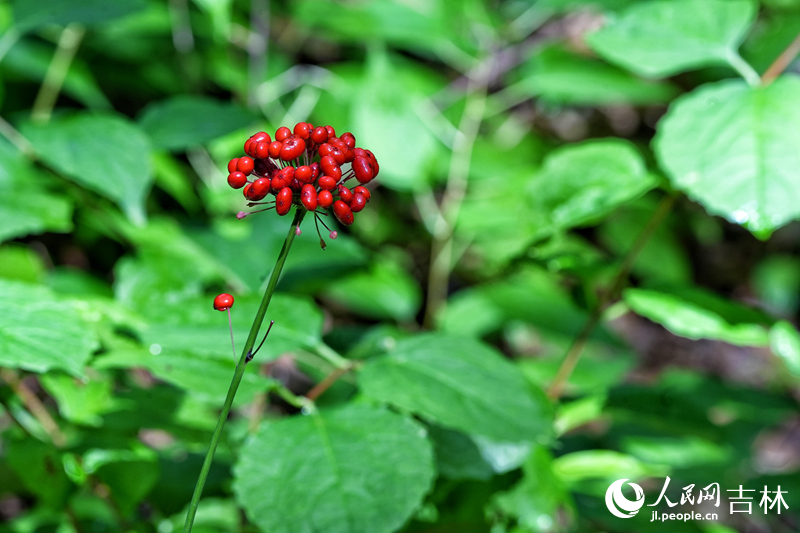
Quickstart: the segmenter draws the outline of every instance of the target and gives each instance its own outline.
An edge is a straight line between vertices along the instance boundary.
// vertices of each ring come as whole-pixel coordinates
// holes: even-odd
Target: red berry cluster
[[[298,122],[291,131],[288,127],[281,127],[275,132],[274,141],[267,132],[257,132],[244,143],[245,156],[232,159],[228,164],[228,184],[235,189],[243,188],[244,197],[249,201],[248,206],[272,204],[279,215],[286,215],[294,204],[318,215],[330,208],[337,219],[344,225],[351,225],[354,220],[354,214],[362,210],[370,198],[370,191],[364,186],[379,173],[379,164],[371,151],[357,147],[355,137],[349,131],[337,137],[334,128],[330,126],[315,127],[308,122]],[[359,184],[351,189],[345,183],[354,178]],[[274,201],[260,202],[269,195],[274,195]],[[240,219],[248,213],[240,213]]]

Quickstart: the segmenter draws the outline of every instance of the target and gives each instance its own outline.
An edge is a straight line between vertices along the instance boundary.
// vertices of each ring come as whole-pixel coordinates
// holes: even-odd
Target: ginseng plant
[[[354,214],[362,210],[370,199],[370,191],[364,186],[377,176],[380,168],[372,151],[357,147],[355,138],[352,133],[347,132],[338,137],[331,126],[315,126],[301,121],[292,130],[284,126],[276,130],[274,142],[267,132],[257,132],[244,143],[245,156],[232,159],[228,164],[228,184],[235,189],[242,189],[248,207],[257,207],[254,211],[237,213],[237,218],[241,219],[254,213],[273,209],[281,216],[286,216],[296,206],[294,218],[279,254],[245,344],[237,361],[233,377],[196,484],[184,526],[184,533],[191,531],[200,498],[221,435],[247,364],[255,356],[253,349],[283,267],[295,237],[301,234],[300,225],[307,213],[313,213],[315,225],[323,251],[326,245],[320,233],[319,223],[329,231],[329,237],[334,240],[338,234],[323,221],[330,212],[346,227],[354,223]],[[221,294],[214,299],[214,309],[230,312],[234,297],[228,294]],[[351,189],[346,185],[351,179],[359,183]]]

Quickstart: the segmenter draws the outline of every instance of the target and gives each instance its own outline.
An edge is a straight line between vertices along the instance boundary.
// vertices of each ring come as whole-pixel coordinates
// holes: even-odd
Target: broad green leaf
[[[72,229],[72,204],[65,198],[52,193],[55,183],[46,172],[35,169],[24,156],[6,142],[0,140],[0,194],[4,200],[0,204],[0,241],[48,231],[65,232]],[[37,183],[38,187],[31,187],[30,183]]]
[[[571,498],[563,482],[553,472],[553,460],[551,452],[544,447],[536,446],[523,465],[523,477],[509,490],[495,494],[489,507],[505,516],[513,517],[524,531],[539,532],[552,531],[552,525],[565,519],[556,515],[563,510],[571,519],[574,512]]]
[[[410,419],[381,408],[364,405],[350,405],[345,407],[304,416],[297,416],[266,424],[243,445],[234,469],[234,493],[251,520],[265,531],[276,533],[388,533],[398,530],[420,505],[434,478],[433,453],[423,428]]]
[[[649,77],[663,77],[690,69],[711,65],[728,64],[739,61],[737,50],[756,14],[755,3],[749,0],[664,0],[638,3],[627,10],[618,18],[611,18],[606,27],[586,37],[589,45],[601,56],[635,72]]]
[[[667,114],[659,124],[653,147],[657,158],[675,186],[703,205],[709,212],[743,225],[759,236],[767,236],[775,229],[800,216],[800,203],[796,201],[796,192],[800,183],[800,134],[793,124],[800,122],[800,77],[786,74],[767,87],[752,88],[741,80],[731,80],[705,85],[675,101]]]
[[[148,3],[144,0],[117,0],[110,2],[103,0],[39,0],[35,2],[28,0],[13,0],[15,24],[24,31],[49,24],[65,25],[71,23],[90,25],[102,23],[134,13],[145,8]]]
[[[34,251],[31,247],[14,243],[10,243],[5,245],[0,246],[0,278],[11,279],[32,283],[39,283],[44,279],[45,267],[41,256]]]
[[[23,369],[41,373],[53,369],[59,369],[75,376],[83,376],[83,368],[98,345],[94,333],[80,317],[74,305],[57,299],[48,289],[36,285],[0,280],[0,309],[5,310],[0,317],[0,366]]]
[[[722,465],[728,464],[731,459],[732,451],[729,447],[695,436],[686,435],[679,438],[637,436],[624,438],[622,442],[623,451],[647,463],[666,465],[676,468],[694,468],[713,464]]]
[[[587,396],[573,401],[561,403],[556,411],[555,424],[555,428],[558,434],[561,435],[575,428],[600,418],[606,399],[606,394],[597,394]]]
[[[39,501],[49,508],[58,509],[65,505],[70,489],[70,482],[62,466],[61,456],[58,450],[51,445],[32,439],[21,440],[15,439],[4,439],[4,457],[11,469],[18,475],[27,491],[37,496]]]
[[[38,154],[46,163],[72,180],[118,203],[132,222],[142,224],[145,220],[144,202],[152,181],[150,166],[150,147],[146,136],[135,126],[119,116],[82,113],[55,118],[48,124],[25,123],[21,131],[33,144]]]
[[[481,451],[473,440],[468,436],[460,432],[433,425],[428,428],[430,438],[433,442],[437,463],[437,470],[440,475],[446,478],[456,480],[468,479],[487,480],[494,475],[493,468],[481,457]]]
[[[558,47],[551,46],[543,49],[532,55],[521,67],[521,81],[510,86],[505,92],[516,101],[518,96],[539,97],[549,102],[576,105],[602,105],[625,104],[642,105],[667,102],[678,94],[677,88],[664,82],[655,82],[641,79],[623,70],[592,58],[580,56]]]
[[[395,261],[376,258],[372,261],[369,272],[357,272],[332,284],[324,294],[354,311],[364,316],[377,319],[392,319],[400,322],[413,320],[419,310],[422,298],[421,291],[415,279]]]
[[[70,376],[51,372],[41,377],[40,381],[42,385],[57,402],[60,414],[69,421],[90,426],[102,426],[102,420],[101,415],[112,406],[112,389],[113,384],[110,379],[93,375],[86,382],[81,382]]]
[[[364,395],[417,414],[440,425],[498,441],[514,442],[547,440],[552,434],[552,416],[550,404],[542,392],[527,383],[518,369],[490,347],[470,338],[431,333],[400,340],[393,351],[366,361],[358,378]]]
[[[623,294],[624,301],[634,312],[664,326],[674,334],[692,339],[712,339],[745,346],[764,346],[769,343],[767,327],[764,326],[768,319],[756,311],[699,289],[675,290],[668,292],[644,289],[628,289]]]
[[[199,145],[231,132],[245,127],[254,122],[254,116],[245,110],[229,102],[224,102],[205,97],[191,96],[179,96],[171,99],[150,104],[142,112],[138,119],[140,127],[150,138],[154,146],[160,149],[177,150]]]
[[[158,482],[160,470],[157,454],[137,441],[133,443],[133,450],[125,449],[120,450],[110,449],[91,449],[83,456],[84,468],[98,480],[106,485],[115,497],[115,501],[125,515],[131,514],[143,499]]]
[[[546,158],[542,169],[531,181],[528,187],[528,193],[531,203],[532,222],[542,236],[588,223],[600,218],[621,205],[639,196],[656,185],[655,177],[648,172],[640,154],[630,143],[617,139],[607,139],[570,145],[554,151]]]
[[[780,321],[773,326],[770,331],[770,345],[773,352],[782,359],[789,372],[796,377],[800,378],[800,335],[797,330],[791,323],[784,321]]]
[[[602,478],[617,479],[624,475],[632,479],[648,476],[660,476],[668,473],[668,468],[662,465],[645,463],[630,455],[610,450],[595,449],[568,453],[553,460],[553,470],[557,477],[567,484],[575,484],[590,478]]]

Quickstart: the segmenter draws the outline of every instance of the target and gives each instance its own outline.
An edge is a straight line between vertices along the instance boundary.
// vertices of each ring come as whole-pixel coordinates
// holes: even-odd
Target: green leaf
[[[553,460],[553,471],[562,481],[568,484],[575,484],[587,479],[596,478],[618,479],[623,474],[632,479],[636,479],[647,476],[659,476],[664,474],[669,470],[661,465],[647,464],[629,455],[610,450],[598,450],[576,451],[563,455]]]
[[[251,520],[264,530],[274,533],[389,533],[398,529],[420,505],[434,478],[433,453],[423,428],[410,419],[380,408],[364,405],[350,405],[343,408],[290,418],[264,425],[243,447],[234,470],[234,493]]]
[[[692,339],[713,339],[744,346],[766,346],[769,342],[767,329],[764,324],[769,320],[755,310],[740,305],[699,289],[687,289],[664,292],[642,289],[628,289],[623,294],[624,301],[634,312],[664,326],[674,334]]]
[[[117,0],[110,2],[103,0],[38,0],[34,2],[27,0],[14,0],[13,5],[16,24],[22,31],[50,24],[65,25],[71,23],[90,25],[102,23],[134,13],[145,8],[148,3],[144,0]]]
[[[40,170],[36,170],[21,153],[4,141],[0,141],[0,195],[4,200],[0,204],[0,241],[48,231],[65,232],[72,229],[72,204],[65,198],[52,193],[55,185],[47,174]],[[29,183],[37,183],[38,187],[31,187]]]
[[[23,369],[39,373],[54,369],[59,369],[75,376],[81,376],[85,365],[98,345],[95,334],[79,316],[75,306],[57,299],[49,290],[40,286],[0,280],[0,309],[5,310],[0,317],[0,366]]]
[[[660,123],[653,143],[656,156],[674,185],[702,204],[709,212],[743,225],[759,236],[767,236],[775,229],[800,216],[800,203],[796,201],[796,192],[800,186],[800,134],[793,124],[800,123],[800,77],[786,74],[767,87],[752,88],[738,79],[705,85],[676,101]]]
[[[41,385],[56,399],[60,414],[66,419],[72,422],[92,426],[102,426],[102,421],[101,415],[112,406],[112,380],[94,376],[86,382],[79,382],[74,378],[63,374],[49,373],[40,377]]]
[[[727,64],[738,59],[737,50],[756,14],[755,3],[748,0],[665,0],[637,3],[627,10],[618,19],[613,19],[603,28],[587,37],[587,42],[601,56],[639,74],[651,77],[663,77],[690,69],[712,65]]]
[[[132,222],[140,224],[145,221],[144,201],[152,181],[149,159],[151,150],[146,136],[135,126],[119,116],[82,113],[56,118],[46,125],[30,123],[23,124],[22,132],[33,144],[39,156],[52,167],[74,181],[118,203]]]
[[[32,283],[38,283],[42,281],[44,277],[45,267],[41,256],[34,251],[31,247],[14,243],[0,246],[0,278],[12,279]]]
[[[548,439],[552,433],[552,416],[550,404],[542,392],[527,383],[518,369],[490,347],[474,339],[431,333],[400,340],[393,351],[367,361],[359,376],[359,384],[366,396],[412,412],[443,426],[495,440],[508,442],[539,441]]]
[[[144,109],[138,119],[139,125],[150,138],[154,146],[159,149],[178,150],[202,144],[239,129],[246,127],[254,122],[254,115],[230,102],[224,102],[205,97],[193,96],[179,96],[168,100],[152,103]]]
[[[529,184],[528,190],[531,200],[532,222],[542,236],[591,222],[604,216],[619,206],[639,196],[656,185],[655,177],[647,171],[641,155],[630,143],[617,139],[606,139],[570,145],[554,151],[546,158],[542,169]]]
[[[332,283],[325,295],[344,305],[348,308],[366,317],[378,319],[390,319],[402,322],[413,320],[420,308],[422,297],[420,288],[415,280],[398,262],[376,258],[372,261],[368,272],[358,272]]]
[[[8,464],[18,475],[26,489],[37,496],[39,501],[49,507],[56,509],[60,508],[65,504],[70,488],[70,482],[62,466],[62,460],[58,450],[51,446],[33,439],[18,440],[14,439],[4,439],[4,455]]]
[[[678,95],[678,89],[670,84],[640,79],[623,70],[592,58],[579,56],[555,45],[542,49],[521,66],[522,81],[509,87],[507,91],[513,97],[540,97],[549,102],[577,105],[605,105],[624,104],[643,105],[666,102]]]
[[[482,480],[489,480],[494,474],[493,468],[481,457],[481,451],[473,440],[468,436],[460,432],[433,425],[429,427],[429,434],[434,446],[437,463],[437,470],[441,476],[455,480],[471,479]]]
[[[710,465],[725,465],[730,464],[732,450],[727,447],[705,439],[689,435],[685,435],[677,438],[636,436],[623,438],[622,447],[624,451],[647,463],[667,465],[676,468],[692,468]]]
[[[800,334],[791,323],[784,321],[780,321],[771,328],[769,337],[771,349],[776,355],[782,359],[789,372],[796,377],[800,378]]]

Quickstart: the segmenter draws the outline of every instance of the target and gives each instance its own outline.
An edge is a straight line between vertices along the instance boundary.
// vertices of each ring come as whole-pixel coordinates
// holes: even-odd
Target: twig
[[[80,24],[72,23],[65,27],[60,36],[56,50],[46,72],[44,79],[32,107],[31,118],[36,121],[43,122],[49,121],[52,111],[71,65],[85,33],[85,29]]]
[[[352,364],[345,367],[336,368],[321,381],[316,385],[305,395],[308,400],[314,401],[339,379],[354,368]]]
[[[677,194],[670,194],[663,199],[646,225],[641,231],[623,259],[616,273],[608,290],[603,292],[597,305],[583,326],[565,355],[557,373],[548,391],[548,396],[552,399],[559,398],[580,357],[588,339],[606,308],[617,298],[624,284],[637,257],[655,231],[660,225],[671,210],[677,198]]]
[[[761,86],[767,86],[770,84],[785,70],[800,51],[800,34],[799,34],[774,61],[761,76]]]
[[[7,369],[0,369],[0,376],[11,388],[20,399],[28,410],[37,420],[50,437],[54,445],[58,447],[63,447],[66,443],[66,438],[44,405],[39,399],[17,375],[14,371]]]

